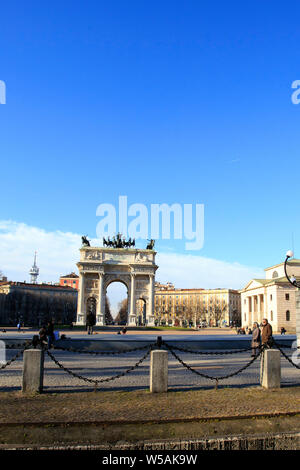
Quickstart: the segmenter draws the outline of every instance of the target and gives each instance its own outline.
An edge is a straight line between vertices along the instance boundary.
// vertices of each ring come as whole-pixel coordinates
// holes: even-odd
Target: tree
[[[106,295],[105,300],[105,324],[109,324],[113,323],[113,318],[111,314],[111,312],[110,303],[108,298]]]
[[[211,298],[209,305],[208,313],[210,321],[209,323],[213,322],[214,326],[218,326],[219,322],[223,319],[225,319],[225,314],[227,310],[227,304],[224,302],[220,302],[222,301],[214,298]]]
[[[241,324],[241,313],[238,309],[234,309],[232,313],[232,317],[231,319],[233,324],[237,325],[235,326],[240,326]]]
[[[128,298],[124,299],[118,304],[119,310],[117,315],[115,319],[115,322],[119,324],[126,323],[127,323],[128,311]]]

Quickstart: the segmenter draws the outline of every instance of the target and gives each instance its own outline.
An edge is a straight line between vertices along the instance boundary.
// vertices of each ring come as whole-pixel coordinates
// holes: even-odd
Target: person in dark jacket
[[[88,334],[93,334],[93,328],[96,322],[96,318],[92,311],[90,311],[87,313],[86,322]]]
[[[258,354],[261,344],[261,334],[259,326],[260,325],[256,322],[255,321],[253,325],[252,338],[251,346],[252,348],[252,355],[250,356],[254,357]]]
[[[47,333],[46,326],[42,326],[42,327],[39,331],[39,336],[40,344],[43,348],[44,347],[48,344]]]
[[[262,321],[262,322],[261,341],[263,346],[266,346],[271,347],[272,341],[272,327],[268,322],[268,321],[265,317]]]

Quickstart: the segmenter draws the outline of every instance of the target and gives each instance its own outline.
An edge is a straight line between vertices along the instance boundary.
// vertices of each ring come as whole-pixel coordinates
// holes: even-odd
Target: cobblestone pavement
[[[76,374],[93,379],[107,378],[124,372],[134,365],[146,352],[141,351],[113,356],[100,356],[74,353],[58,350],[50,350],[56,359]],[[212,355],[206,356],[176,352],[180,358],[199,372],[214,377],[223,376],[237,371],[251,361],[250,352],[238,353],[227,355]],[[51,392],[81,391],[94,390],[94,385],[73,377],[62,370],[45,354],[44,390]],[[200,377],[186,369],[169,353],[169,388],[175,390],[186,390],[206,388],[211,388],[215,386],[215,380]],[[99,385],[98,389],[126,391],[142,389],[149,389],[149,356],[139,367],[125,376]],[[22,378],[22,356],[4,369],[0,370],[0,391],[7,391],[20,390]],[[239,374],[219,382],[219,386],[242,387],[259,386],[260,358],[248,368]],[[282,357],[281,361],[282,367],[282,386],[300,385],[300,370],[288,363],[286,359]],[[12,358],[18,351],[13,349],[6,351],[6,360]],[[292,352],[289,348],[284,350],[291,358]]]

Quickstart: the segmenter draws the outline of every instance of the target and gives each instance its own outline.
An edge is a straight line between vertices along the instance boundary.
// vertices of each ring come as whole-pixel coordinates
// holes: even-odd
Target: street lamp
[[[294,256],[294,255],[293,251],[289,250],[286,254],[286,257],[284,265],[284,269],[287,280],[295,287],[300,288],[300,284],[298,284],[296,279],[294,276],[290,277],[288,276],[287,271],[287,263],[288,259]]]
[[[290,284],[299,289],[296,292],[296,325],[297,343],[298,349],[300,346],[300,333],[299,335],[300,329],[300,285],[297,281],[294,275],[291,278],[288,276],[286,268],[288,259],[294,256],[294,255],[293,251],[289,250],[286,254],[286,260],[285,258],[284,268],[286,277]]]

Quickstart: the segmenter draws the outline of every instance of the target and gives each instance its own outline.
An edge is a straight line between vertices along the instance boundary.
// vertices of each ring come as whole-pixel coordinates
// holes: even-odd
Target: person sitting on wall
[[[47,335],[47,331],[46,326],[42,326],[40,330],[39,331],[39,338],[40,344],[43,348],[44,347],[48,345]]]
[[[285,335],[286,331],[287,330],[283,327],[281,327],[281,335]]]

